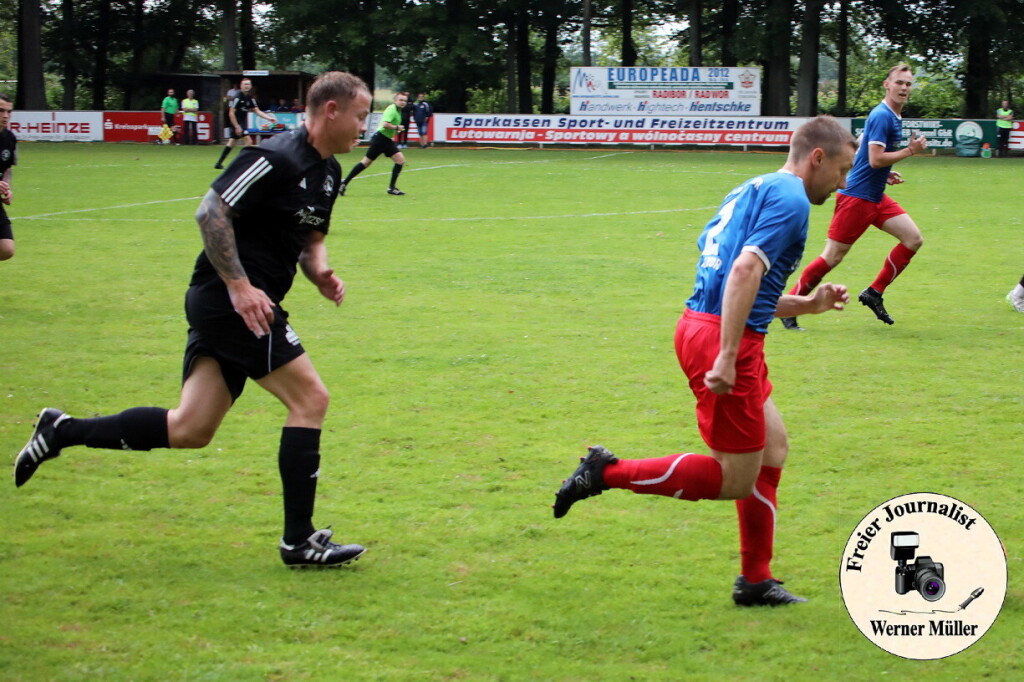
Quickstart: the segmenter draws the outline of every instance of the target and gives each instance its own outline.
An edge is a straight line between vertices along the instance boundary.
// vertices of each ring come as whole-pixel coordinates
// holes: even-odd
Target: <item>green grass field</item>
[[[783,155],[583,149],[569,151],[412,149],[400,184],[408,197],[385,196],[390,164],[383,160],[363,174],[338,203],[327,246],[349,294],[337,310],[299,278],[284,306],[333,396],[324,438],[317,520],[370,549],[358,563],[334,572],[289,572],[277,557],[281,505],[275,452],[284,409],[251,383],[208,449],[118,453],[76,447],[46,466],[22,489],[0,484],[0,678],[7,680],[532,680],[903,679],[1022,679],[1020,643],[1024,619],[1021,445],[1024,321],[1002,298],[1021,275],[1021,171],[1017,160],[914,158],[899,166],[908,182],[890,192],[913,214],[925,233],[925,248],[885,297],[897,324],[887,328],[856,302],[842,313],[803,318],[806,334],[771,332],[766,346],[778,403],[791,435],[791,452],[781,490],[775,572],[811,603],[784,609],[737,610],[728,595],[739,564],[733,503],[689,503],[616,491],[581,503],[562,521],[551,518],[552,494],[590,444],[599,442],[625,457],[704,451],[694,423],[693,401],[674,359],[671,333],[692,285],[696,238],[726,192],[748,177],[780,167]],[[16,258],[0,265],[4,301],[0,311],[0,446],[11,463],[44,405],[89,417],[138,405],[176,405],[184,337],[183,294],[201,242],[192,215],[212,179],[216,148],[23,144],[15,178]],[[984,514],[1009,550],[1009,587],[1002,614],[986,637],[958,656],[931,662],[906,661],[879,650],[857,631],[842,603],[837,576],[845,542],[863,515],[890,497],[918,490],[952,494]],[[856,292],[870,283],[894,241],[872,230],[831,277]],[[815,207],[805,263],[818,254],[833,206]],[[340,159],[347,171],[359,152]]]

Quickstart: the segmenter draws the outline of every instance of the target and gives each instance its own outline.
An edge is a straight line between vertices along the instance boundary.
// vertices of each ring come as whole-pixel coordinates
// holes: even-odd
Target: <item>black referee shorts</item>
[[[274,305],[274,318],[269,335],[258,338],[248,329],[241,316],[234,312],[226,293],[200,286],[191,286],[186,294],[185,309],[189,324],[188,337],[183,363],[183,383],[189,376],[198,357],[210,357],[217,361],[233,401],[241,395],[247,378],[259,379],[305,353],[298,336],[287,323],[288,313]]]
[[[389,158],[400,152],[394,140],[377,131],[371,138],[368,150],[364,156],[372,161],[379,157],[382,154]]]

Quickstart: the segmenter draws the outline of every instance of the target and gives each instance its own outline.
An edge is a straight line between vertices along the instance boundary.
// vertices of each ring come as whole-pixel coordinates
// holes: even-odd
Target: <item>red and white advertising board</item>
[[[151,142],[155,141],[163,125],[162,113],[150,111],[109,111],[102,113],[103,119],[103,140],[107,142]],[[210,142],[213,138],[213,115],[208,112],[198,112],[197,138],[200,143]],[[176,125],[182,126],[182,117],[179,113],[175,118]]]
[[[599,144],[671,145],[788,146],[793,133],[808,118],[724,117],[650,117],[489,114],[436,114],[432,119],[434,139],[439,142],[470,142],[478,144]]]
[[[1024,149],[1024,121],[1015,121],[1010,135],[1009,146],[1012,149]]]
[[[90,142],[103,140],[103,113],[87,111],[24,111],[14,110],[9,126],[19,140],[30,141],[67,141]]]

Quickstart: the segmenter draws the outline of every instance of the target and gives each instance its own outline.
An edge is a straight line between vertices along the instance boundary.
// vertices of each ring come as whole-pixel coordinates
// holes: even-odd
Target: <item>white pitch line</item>
[[[371,219],[361,219],[360,223],[415,222],[449,222],[482,221],[538,220],[549,219],[562,219],[585,218],[664,214],[692,211],[708,211],[715,210],[719,206],[705,206],[701,207],[694,207],[654,210],[576,214],[545,215],[509,216],[493,216],[487,217],[481,216],[453,218],[433,218],[429,217],[417,218]]]
[[[28,220],[90,212],[114,210],[118,209],[138,207],[185,201],[197,201],[203,197],[185,197],[187,198],[169,199],[112,206],[79,209],[34,215],[30,216],[18,216],[18,220]]]

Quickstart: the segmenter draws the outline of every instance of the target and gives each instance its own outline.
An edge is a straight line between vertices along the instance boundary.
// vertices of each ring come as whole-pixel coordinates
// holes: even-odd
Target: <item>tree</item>
[[[19,0],[18,61],[18,81],[15,106],[20,109],[35,110],[48,109],[45,97],[44,76],[41,46],[41,22],[42,8],[39,0]]]
[[[798,116],[815,116],[818,112],[818,97],[820,37],[822,12],[825,0],[805,0],[801,34],[797,91],[798,104],[796,112]]]
[[[792,33],[793,0],[767,0],[767,7],[763,18],[764,26],[761,42],[761,62],[764,69],[764,85],[762,97],[762,113],[771,116],[785,116],[790,114],[790,97],[791,85],[790,62],[790,37]]]

